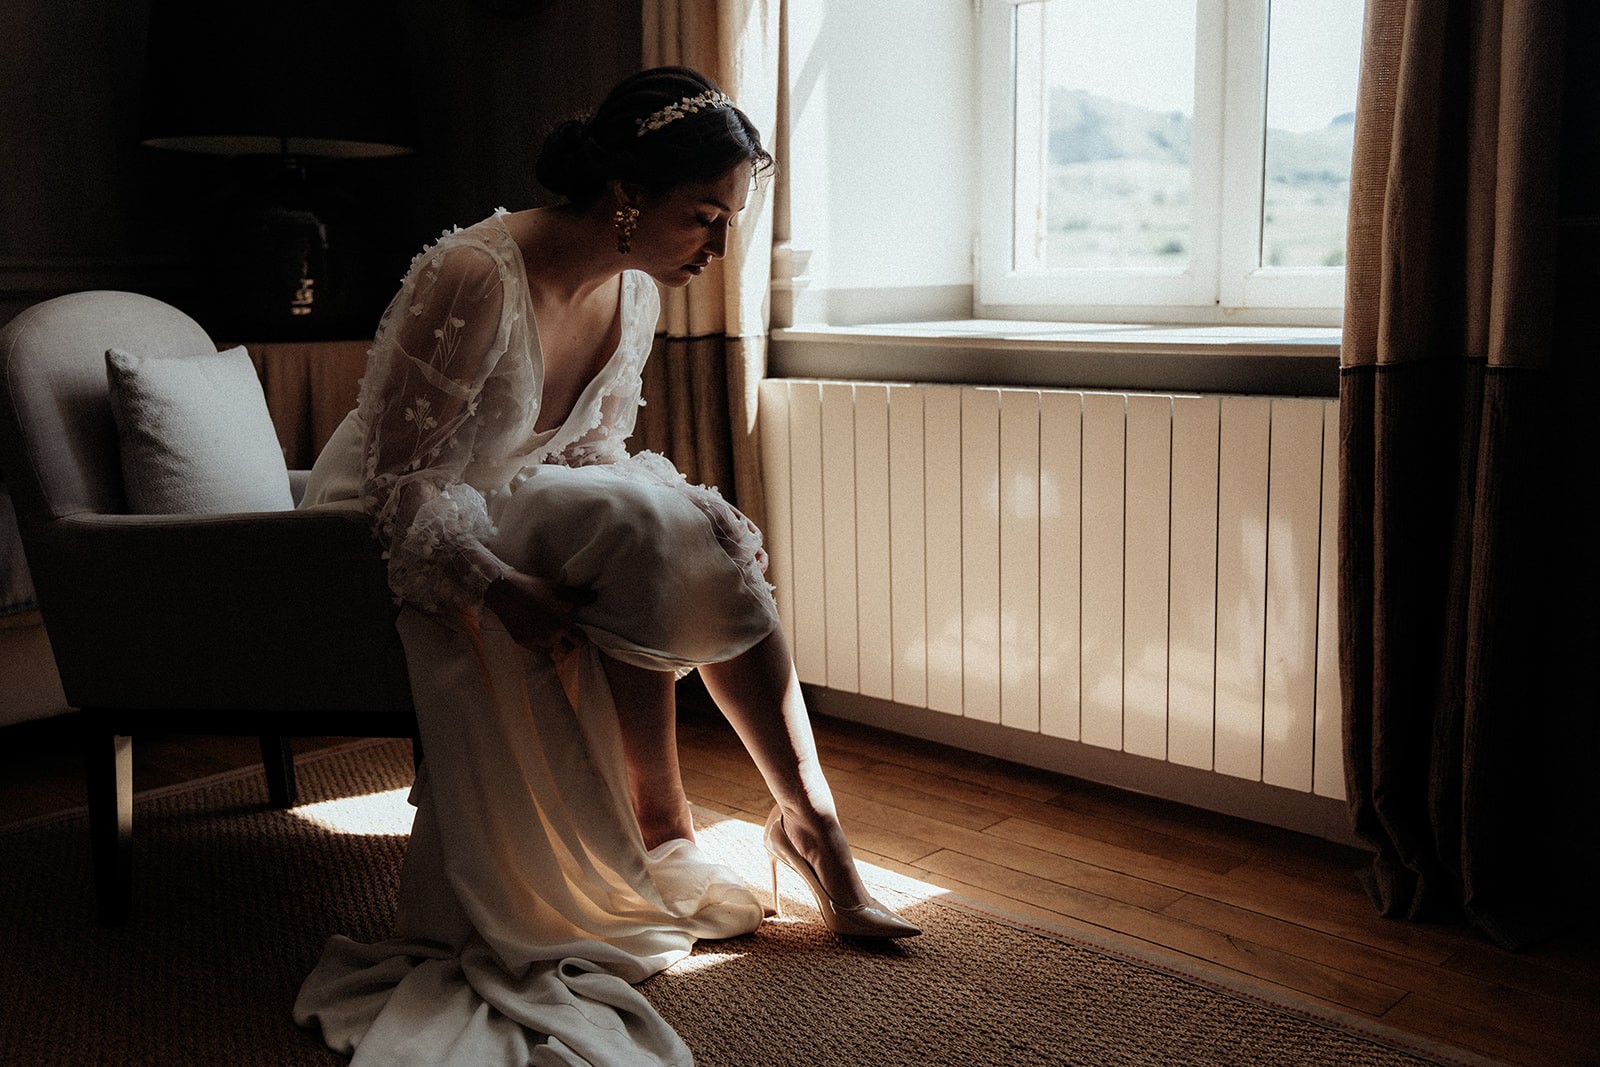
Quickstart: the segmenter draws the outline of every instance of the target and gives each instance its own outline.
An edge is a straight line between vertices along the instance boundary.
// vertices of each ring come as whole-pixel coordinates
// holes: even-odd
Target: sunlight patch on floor
[[[409,787],[400,787],[392,790],[307,804],[291,809],[291,815],[335,833],[355,835],[407,835],[411,831],[414,810],[407,801]]]
[[[711,816],[716,822],[697,819],[697,836],[701,847],[710,857],[729,863],[751,886],[762,901],[770,906],[772,886],[770,864],[762,842],[763,826],[731,816]],[[892,908],[903,908],[912,904],[948,896],[947,890],[872,863],[858,856],[857,865],[870,890]],[[796,874],[780,863],[779,886],[787,919],[795,919],[791,904],[815,909],[815,900],[808,885]]]
[[[713,855],[730,853],[739,848],[747,849],[753,844],[759,850],[761,827],[730,817],[715,817],[719,820],[711,823],[703,819],[696,819],[696,836],[701,849]]]
[[[680,960],[669,969],[671,973],[679,976],[699,973],[739,959],[745,956],[745,952],[716,952],[698,951]]]

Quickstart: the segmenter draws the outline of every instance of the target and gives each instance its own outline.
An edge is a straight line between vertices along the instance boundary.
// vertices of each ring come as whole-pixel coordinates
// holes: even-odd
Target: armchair
[[[197,323],[170,305],[131,293],[94,290],[35,304],[0,331],[0,466],[16,507],[19,531],[67,700],[83,717],[96,900],[102,922],[124,922],[132,903],[132,734],[137,731],[259,735],[273,804],[294,804],[293,762],[285,738],[299,733],[416,737],[409,682],[379,547],[361,511],[259,511],[212,514],[131,514],[107,369],[107,349],[172,360],[217,358],[217,347]],[[288,477],[294,499],[305,481],[300,471]]]

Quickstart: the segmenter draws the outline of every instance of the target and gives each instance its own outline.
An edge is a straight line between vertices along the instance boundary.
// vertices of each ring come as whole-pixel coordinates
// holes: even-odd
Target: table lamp
[[[250,340],[304,340],[346,337],[370,330],[377,314],[369,307],[371,247],[363,237],[363,209],[345,188],[355,161],[404,156],[417,150],[416,119],[397,13],[390,0],[264,0],[218,3],[213,0],[152,0],[140,140],[153,148],[230,157],[229,180],[203,208],[215,217],[200,220],[201,262],[213,306],[212,332]]]

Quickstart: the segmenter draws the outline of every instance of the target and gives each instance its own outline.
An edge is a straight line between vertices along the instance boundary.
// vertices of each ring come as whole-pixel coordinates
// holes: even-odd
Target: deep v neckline
[[[537,428],[545,409],[546,389],[545,361],[537,316],[534,311],[532,292],[525,255],[506,221],[508,214],[497,212],[494,217],[499,224],[504,239],[510,244],[524,294],[523,303],[529,326],[529,357],[532,364],[537,401],[534,419],[535,436],[545,438],[545,448],[565,444],[598,425],[604,389],[602,383],[612,381],[616,376],[614,369],[627,350],[627,312],[629,289],[628,270],[618,276],[618,291],[613,322],[617,330],[617,342],[611,353],[579,392],[567,414],[559,423],[541,430]],[[586,421],[569,437],[568,432],[579,413],[587,410],[591,412]]]

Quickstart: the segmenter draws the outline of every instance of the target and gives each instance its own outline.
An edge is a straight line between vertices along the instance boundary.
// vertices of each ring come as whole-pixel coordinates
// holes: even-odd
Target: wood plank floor
[[[818,722],[819,746],[846,825],[861,858],[1008,912],[1179,959],[1229,978],[1285,992],[1507,1062],[1540,1067],[1600,1063],[1600,946],[1593,924],[1532,951],[1510,955],[1465,926],[1405,924],[1379,919],[1354,879],[1364,854],[1326,842],[838,721]],[[0,826],[83,804],[81,765],[69,725],[58,721],[0,730]],[[731,731],[714,715],[690,705],[681,718],[684,778],[692,801],[710,809],[759,822],[770,808],[771,797]],[[253,763],[259,758],[254,738],[141,738],[134,748],[136,789],[162,786]],[[298,738],[297,751],[310,751],[341,739]]]

